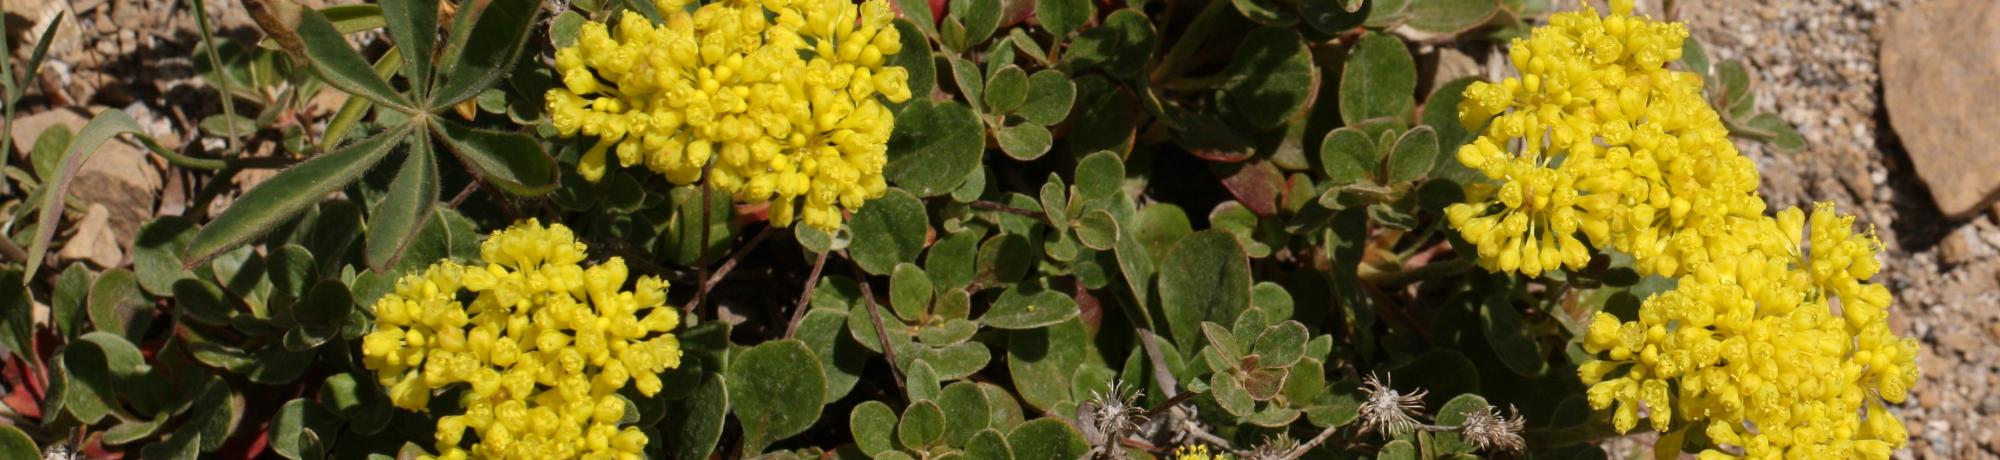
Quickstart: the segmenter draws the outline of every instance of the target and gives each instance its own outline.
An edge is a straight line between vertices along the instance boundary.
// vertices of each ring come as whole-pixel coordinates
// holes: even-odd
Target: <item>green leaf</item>
[[[1321,33],[1336,34],[1360,26],[1369,15],[1372,2],[1357,0],[1347,0],[1345,1],[1317,1],[1299,2],[1299,13],[1303,21]],[[1348,7],[1359,2],[1357,7]]]
[[[1093,2],[1089,0],[1035,0],[1035,14],[1041,25],[1046,29],[1058,37],[1058,41],[1088,22],[1095,14]]]
[[[924,246],[928,229],[927,217],[922,202],[909,193],[898,189],[891,189],[882,197],[869,202],[848,221],[854,237],[849,247],[849,257],[866,272],[879,275],[889,274],[898,263],[914,262]]]
[[[271,421],[269,433],[272,450],[285,458],[297,460],[307,458],[300,441],[302,433],[308,429],[316,433],[336,433],[340,423],[339,418],[318,401],[300,398],[289,401],[282,405]]]
[[[1250,306],[1251,278],[1247,255],[1234,237],[1224,231],[1212,229],[1194,233],[1181,240],[1164,259],[1159,276],[1161,306],[1175,343],[1186,347],[1182,352],[1192,354],[1200,349],[1194,345],[1200,340],[1200,324],[1204,321],[1233,324],[1238,314]]]
[[[978,384],[967,382],[958,382],[945,387],[936,402],[944,414],[945,428],[945,441],[947,445],[970,448],[967,444],[980,431],[988,428],[991,423],[991,410],[987,397]]]
[[[1484,336],[1503,365],[1517,374],[1530,377],[1542,375],[1548,371],[1548,365],[1539,344],[1527,334],[1527,328],[1519,314],[1504,296],[1495,295],[1487,298],[1481,305],[1480,313]]]
[[[90,270],[82,264],[71,264],[59,277],[51,297],[50,313],[60,335],[66,338],[73,338],[80,333],[80,322],[86,315],[85,305],[92,282]]]
[[[868,400],[856,406],[849,415],[849,423],[855,443],[865,455],[872,457],[895,448],[893,436],[899,417],[888,405],[880,401]]]
[[[267,278],[270,282],[274,294],[281,294],[294,299],[302,297],[318,278],[317,267],[313,256],[309,250],[296,244],[286,244],[269,253],[266,258]]]
[[[1286,4],[1275,3],[1274,0],[1232,0],[1232,4],[1241,15],[1258,24],[1276,27],[1289,27],[1296,24],[1299,19],[1296,13]]]
[[[188,279],[177,283],[174,290],[174,297],[177,302],[176,310],[186,319],[210,325],[227,325],[236,312],[240,310],[234,298],[214,283],[200,279]]]
[[[395,91],[391,85],[374,71],[373,67],[351,48],[345,38],[323,14],[311,8],[300,8],[296,31],[303,44],[304,52],[312,70],[326,83],[345,92],[379,104],[407,111],[414,107],[410,100]]]
[[[1138,106],[1132,95],[1100,75],[1088,74],[1077,80],[1078,99],[1074,106],[1074,126],[1090,126],[1088,130],[1073,130],[1066,138],[1071,152],[1076,155],[1099,151],[1109,151],[1121,156],[1130,152],[1134,138],[1138,115]]]
[[[1303,325],[1295,321],[1288,320],[1281,323],[1267,327],[1256,339],[1253,352],[1261,356],[1259,365],[1271,368],[1281,368],[1293,366],[1305,355],[1305,346],[1309,333]]]
[[[1032,161],[1040,157],[1049,151],[1053,141],[1051,132],[1044,126],[1032,123],[1025,123],[1000,128],[995,136],[1002,150],[1010,157],[1023,161]]]
[[[933,376],[940,382],[963,379],[982,370],[992,359],[991,353],[983,343],[959,340],[955,343],[938,348],[916,347],[910,352],[898,355],[898,360],[913,362],[921,361],[932,367]],[[966,320],[952,320],[952,324],[963,324],[963,331],[965,338],[969,338],[971,332],[976,332],[976,325]]]
[[[976,432],[965,444],[965,453],[968,460],[1013,460],[1013,452],[1005,437],[997,429],[989,428]]]
[[[15,459],[29,459],[42,458],[42,453],[39,446],[23,431],[11,425],[0,425],[0,457]]]
[[[1028,240],[1020,234],[999,234],[987,239],[980,247],[976,261],[976,271],[984,275],[990,275],[994,283],[1001,284],[1012,283],[1021,279],[1033,265],[1038,257]]]
[[[1085,361],[1090,339],[1079,321],[1069,320],[1050,327],[1009,331],[1007,346],[1007,367],[1015,388],[1027,403],[1042,411],[1057,411],[1065,402],[1072,403],[1070,389],[1071,378]]]
[[[1313,401],[1326,391],[1325,372],[1323,364],[1317,359],[1308,357],[1298,360],[1289,371],[1280,394],[1285,401],[1297,406],[1303,406]]]
[[[1026,87],[1027,92],[1025,102],[1012,114],[1028,122],[1043,125],[1053,125],[1061,122],[1068,117],[1076,96],[1076,85],[1060,71],[1051,69],[1044,69],[1028,77]]]
[[[1221,366],[1212,366],[1218,371],[1228,370],[1237,367],[1237,363],[1245,356],[1242,349],[1238,345],[1238,340],[1231,329],[1213,322],[1205,321],[1200,324],[1201,333],[1205,343],[1210,346],[1215,356],[1221,359]]]
[[[1115,242],[1114,255],[1128,287],[1134,295],[1135,305],[1144,306],[1149,304],[1154,268],[1154,259],[1145,245],[1132,235],[1133,229],[1121,227],[1122,236]],[[1141,322],[1151,327],[1153,320],[1149,315],[1142,315]]]
[[[899,367],[905,369],[905,375],[906,397],[911,401],[923,401],[936,399],[941,392],[940,380],[933,366],[921,359],[911,358],[910,362]]]
[[[394,145],[405,137],[406,130],[389,130],[331,153],[318,156],[284,170],[241,196],[225,211],[200,230],[187,245],[181,256],[184,266],[195,266],[223,252],[234,248],[290,219],[331,192],[347,186],[389,153]]]
[[[985,107],[983,93],[985,88],[984,77],[977,65],[970,61],[947,55],[944,59],[951,68],[955,85],[959,89],[965,103],[970,105],[975,112],[988,112]]]
[[[1120,230],[1114,218],[1108,211],[1100,209],[1089,213],[1079,220],[1076,230],[1076,236],[1083,245],[1092,249],[1101,251],[1113,250],[1118,241]]]
[[[1315,85],[1315,74],[1311,53],[1299,35],[1290,29],[1265,27],[1252,31],[1234,51],[1231,62],[1224,72],[1228,79],[1216,96],[1224,114],[1242,125],[1259,130],[1275,128],[1296,117],[1305,107]]]
[[[1140,210],[1136,216],[1137,221],[1132,231],[1135,238],[1144,244],[1147,253],[1158,263],[1163,262],[1174,246],[1192,233],[1191,224],[1185,212],[1171,203],[1155,202]]]
[[[1027,73],[1016,66],[1008,65],[1002,67],[990,77],[986,83],[983,95],[987,110],[992,113],[1007,114],[1022,106],[1029,94],[1029,79]],[[999,2],[981,2],[997,5]]]
[[[1334,130],[1327,135],[1320,148],[1321,165],[1330,182],[1335,185],[1343,185],[1358,182],[1372,176],[1379,161],[1374,144],[1363,132],[1351,127],[1343,127]]]
[[[906,448],[913,451],[920,451],[939,444],[943,439],[945,428],[945,414],[935,402],[928,400],[920,400],[905,408],[900,422],[897,427],[897,439]]]
[[[45,181],[53,177],[56,173],[62,157],[66,152],[74,137],[74,133],[65,125],[51,125],[38,135],[30,151],[29,159],[35,177]]]
[[[1376,457],[1379,460],[1417,460],[1418,458],[1416,449],[1410,441],[1398,439],[1383,445]]]
[[[1724,97],[1719,108],[1727,113],[1734,114],[1738,106],[1747,106],[1753,98],[1754,94],[1750,89],[1750,76],[1741,62],[1736,60],[1729,60],[1714,64],[1714,72],[1713,79],[1709,80],[1710,84],[1718,86],[1723,90]]]
[[[1101,68],[1113,76],[1128,78],[1138,75],[1155,50],[1157,38],[1153,25],[1145,15],[1130,9],[1121,9],[1106,17],[1100,26],[1084,31],[1067,50],[1066,59],[1071,70]]]
[[[440,118],[437,123],[432,124],[434,134],[444,139],[451,150],[482,182],[494,185],[512,195],[535,196],[550,192],[560,185],[560,172],[555,161],[534,138],[524,133],[476,129],[457,122]]]
[[[667,413],[672,414],[664,419],[665,447],[672,458],[678,460],[703,460],[709,458],[723,432],[731,398],[727,394],[726,375],[712,374],[702,381],[701,385],[692,389],[685,398],[669,401]]]
[[[941,238],[928,249],[924,257],[924,270],[933,282],[936,291],[967,287],[976,275],[975,268],[975,260],[982,231],[966,231]]]
[[[989,327],[1004,329],[1033,329],[1059,323],[1077,316],[1080,310],[1074,299],[1061,292],[1047,289],[1035,283],[1023,283],[1003,292],[986,313],[979,318],[979,322]]]
[[[27,254],[25,279],[35,279],[35,275],[41,266],[58,227],[70,184],[80,173],[81,169],[97,152],[102,144],[121,134],[132,134],[150,148],[157,147],[128,113],[121,110],[105,110],[96,115],[77,133],[64,154],[52,177],[45,177],[42,190],[37,192],[40,198],[33,236]]]
[[[1117,155],[1110,152],[1100,151],[1086,156],[1078,161],[1075,171],[1075,179],[1078,192],[1084,200],[1113,200],[1123,189],[1123,182],[1125,178],[1125,165]]]
[[[1801,135],[1788,123],[1772,113],[1761,113],[1750,119],[1747,123],[1751,128],[1768,133],[1768,136],[1758,136],[1778,151],[1786,153],[1793,153],[1803,150],[1805,142]]]
[[[883,168],[884,176],[902,188],[922,197],[938,196],[953,191],[979,164],[985,148],[984,129],[976,113],[961,103],[951,101],[935,102],[925,100],[912,102],[896,117],[896,125],[887,144],[888,163]]]
[[[1497,0],[1416,0],[1406,9],[1411,19],[1405,24],[1420,31],[1441,34],[1454,34],[1467,31],[1486,23],[1501,9]]]
[[[952,0],[953,5],[949,10],[953,17],[960,18],[965,29],[964,44],[968,48],[983,42],[991,36],[1001,22],[1003,13],[1001,2],[986,0]]]
[[[869,361],[869,352],[853,339],[846,331],[847,315],[853,313],[828,309],[812,309],[802,319],[796,332],[796,337],[811,346],[827,374],[827,393],[829,399],[837,399],[848,394],[859,380]]]
[[[105,430],[102,437],[103,442],[108,445],[121,445],[149,437],[158,431],[161,426],[167,421],[170,414],[162,412],[151,419],[137,419],[124,421]],[[34,458],[32,457],[19,457],[23,458]]]
[[[1685,66],[1687,70],[1699,75],[1707,75],[1711,72],[1709,58],[1702,43],[1698,39],[1688,38],[1683,41],[1683,52],[1681,61]]]
[[[441,56],[439,72],[445,79],[433,94],[429,106],[431,111],[443,110],[475,96],[512,70],[528,37],[528,33],[542,7],[540,3],[525,1],[499,1],[469,4],[460,8],[458,15],[477,15],[469,30],[454,28],[451,40]]]
[[[1439,153],[1437,134],[1430,126],[1419,126],[1404,133],[1397,141],[1388,162],[1389,176],[1390,180],[1400,182],[1416,180],[1428,174],[1434,166]]]
[[[1016,457],[1026,459],[1070,459],[1082,457],[1089,451],[1089,445],[1078,431],[1060,419],[1050,418],[1040,418],[1015,427],[1006,435],[1007,444],[1012,447]]]
[[[1391,35],[1368,33],[1360,38],[1349,55],[1340,80],[1339,103],[1341,117],[1346,125],[1357,125],[1363,120],[1380,117],[1399,117],[1410,111],[1414,103],[1413,99],[1417,82],[1415,63],[1402,41]]]
[[[817,420],[826,396],[823,366],[803,342],[788,339],[769,341],[743,351],[729,364],[726,380],[730,404],[743,427],[743,452],[763,452],[773,442],[801,433]]]
[[[369,220],[366,243],[366,259],[370,268],[379,273],[386,271],[395,264],[430,216],[440,193],[437,165],[427,135],[419,133],[408,144],[409,148],[405,161]]]
[[[929,2],[925,0],[895,0],[904,18],[919,18],[911,24],[922,31],[923,36],[936,36],[937,32],[933,25],[934,13]]]
[[[908,262],[896,264],[891,274],[890,291],[891,305],[898,317],[911,322],[921,321],[929,310],[934,292],[932,282],[922,269]]]
[[[132,340],[138,340],[145,334],[152,320],[152,307],[146,304],[133,274],[123,269],[111,269],[101,274],[91,288],[89,301],[88,316],[95,330],[114,333]]]
[[[1358,411],[1365,398],[1355,381],[1340,381],[1334,383],[1315,401],[1306,410],[1309,422],[1318,427],[1338,427],[1347,425],[1358,419]]]
[[[403,61],[403,71],[420,98],[427,93],[432,72],[431,61],[439,24],[437,0],[401,0],[380,3],[382,17],[391,37],[398,48],[407,52],[400,53]]]

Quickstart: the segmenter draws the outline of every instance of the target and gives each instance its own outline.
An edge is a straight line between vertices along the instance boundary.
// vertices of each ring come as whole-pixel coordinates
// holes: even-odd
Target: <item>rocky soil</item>
[[[1884,107],[1884,85],[1910,84],[1922,91],[1940,90],[1934,85],[1881,81],[1883,75],[1940,75],[1960,81],[1989,81],[2000,73],[1992,56],[1954,55],[1993,41],[1994,14],[1976,15],[1991,0],[1686,0],[1678,9],[1715,58],[1743,58],[1761,84],[1756,87],[1759,109],[1775,112],[1798,128],[1809,146],[1794,154],[1773,153],[1751,142],[1738,143],[1760,164],[1764,179],[1762,191],[1775,207],[1830,200],[1876,229],[1888,251],[1883,276],[1898,298],[1891,320],[1901,334],[1921,339],[1924,351],[1919,361],[1923,377],[1901,412],[1913,442],[1898,458],[1993,458],[2000,455],[2000,287],[2000,207],[1976,203],[2000,186],[2000,171],[1976,167],[1996,158],[1990,147],[1953,139],[1906,139],[1919,124],[1943,124],[1964,132],[1993,131],[1992,120],[1923,117],[1959,107]],[[1988,23],[1981,33],[1936,40],[1966,47],[1883,46],[1901,40],[1922,40],[1925,34],[1952,33],[1938,18],[1969,14]],[[1950,59],[1988,66],[1984,74],[1954,70],[1923,68]],[[1934,170],[1917,171],[1919,163],[1958,165],[1950,178]],[[1902,14],[1933,7],[1950,13],[1904,18]],[[1895,72],[1877,66],[1886,62],[1918,67]],[[1940,202],[1964,211],[1940,211]],[[1969,99],[1952,105],[1975,105]]]

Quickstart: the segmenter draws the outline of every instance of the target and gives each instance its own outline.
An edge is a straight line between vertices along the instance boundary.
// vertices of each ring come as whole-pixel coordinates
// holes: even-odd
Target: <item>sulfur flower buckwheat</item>
[[[1622,433],[1638,426],[1642,413],[1653,430],[1700,429],[1718,447],[1701,452],[1701,458],[1887,458],[1907,442],[1907,432],[1886,405],[1904,401],[1917,378],[1917,342],[1895,336],[1885,319],[1893,297],[1885,286],[1870,281],[1880,269],[1881,243],[1869,232],[1854,232],[1854,219],[1825,204],[1766,215],[1754,164],[1735,150],[1718,113],[1703,100],[1700,76],[1664,67],[1678,57],[1687,33],[1683,26],[1631,16],[1632,0],[1611,0],[1611,14],[1601,17],[1593,10],[1559,13],[1509,49],[1519,77],[1469,86],[1459,110],[1461,122],[1482,135],[1458,151],[1458,160],[1495,182],[1470,189],[1471,200],[1446,208],[1447,219],[1476,249],[1484,268],[1527,275],[1586,265],[1593,247],[1629,253],[1639,273],[1676,279],[1676,287],[1646,299],[1631,322],[1599,311],[1583,339],[1583,348],[1597,358],[1578,368],[1592,408],[1611,411],[1613,427]]]
[[[1702,259],[1701,251],[1725,218],[1759,216],[1765,208],[1755,191],[1759,179],[1753,163],[1737,153],[1718,114],[1703,100],[1701,76],[1665,68],[1664,63],[1679,59],[1688,32],[1683,25],[1631,16],[1631,0],[1613,0],[1611,15],[1601,17],[1593,10],[1560,13],[1509,47],[1513,67],[1521,74],[1495,83],[1477,82],[1468,87],[1459,109],[1460,122],[1481,135],[1457,151],[1456,159],[1498,184],[1472,193],[1478,199],[1447,208],[1448,222],[1477,247],[1481,264],[1487,269],[1533,276],[1563,267],[1580,268],[1589,262],[1590,246],[1617,249],[1636,256],[1641,273],[1675,276],[1682,265]]]
[[[1207,445],[1197,444],[1187,444],[1179,447],[1174,450],[1174,460],[1231,460],[1232,458],[1228,453],[1224,452],[1211,454]]]
[[[373,304],[375,327],[362,341],[363,365],[376,372],[395,407],[424,412],[432,395],[451,386],[461,388],[457,403],[463,413],[438,417],[435,438],[439,458],[548,459],[639,459],[649,439],[637,427],[617,427],[627,405],[616,393],[629,386],[648,397],[663,390],[658,374],[681,363],[681,348],[672,331],[681,322],[677,310],[666,305],[667,282],[651,277],[638,277],[633,290],[623,290],[629,274],[620,257],[585,268],[586,249],[563,224],[545,226],[532,219],[493,233],[479,248],[484,265],[461,265],[447,260],[399,280],[395,291]],[[477,434],[478,441],[465,448],[467,428]]]
[[[581,159],[577,172],[593,182],[605,175],[610,155],[623,167],[643,165],[679,185],[702,180],[746,203],[769,203],[771,222],[782,227],[796,220],[825,230],[839,227],[844,215],[887,191],[882,172],[894,117],[882,101],[901,102],[912,97],[905,68],[884,64],[903,44],[887,0],[869,0],[858,5],[848,0],[728,0],[712,2],[689,11],[688,0],[655,0],[660,11],[667,12],[664,24],[656,25],[628,10],[614,28],[601,22],[588,22],[581,27],[575,46],[558,49],[554,62],[563,84],[545,95],[554,126],[563,136],[588,135],[599,140]]]

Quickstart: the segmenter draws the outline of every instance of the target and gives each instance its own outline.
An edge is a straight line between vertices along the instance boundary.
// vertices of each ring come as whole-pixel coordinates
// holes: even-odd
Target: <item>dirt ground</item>
[[[1901,410],[1913,442],[1898,458],[2000,458],[2000,361],[2000,210],[1998,206],[1961,221],[1944,219],[1891,127],[1882,103],[1877,62],[1887,16],[1928,0],[1680,0],[1679,13],[1715,59],[1743,59],[1760,84],[1756,88],[1759,110],[1775,112],[1798,129],[1808,142],[1804,152],[1774,153],[1753,142],[1740,142],[1740,147],[1760,164],[1764,179],[1763,193],[1775,208],[1830,200],[1876,229],[1888,250],[1883,276],[1898,298],[1891,318],[1899,332],[1923,341],[1922,380]],[[37,132],[53,124],[80,126],[90,110],[127,109],[170,148],[180,148],[201,118],[219,112],[213,93],[195,77],[194,48],[200,41],[187,2],[147,0],[6,0],[9,43],[22,43],[27,30],[38,30],[58,11],[68,16],[72,28],[61,31],[41,83],[22,104],[13,134],[18,152],[32,146]],[[130,259],[120,249],[89,241],[129,242],[139,223],[153,214],[175,214],[195,186],[153,157],[128,147],[129,152],[101,154],[80,180],[92,204],[80,230],[93,238],[64,250],[60,257],[115,265]],[[226,36],[255,36],[237,1],[211,0],[211,20]],[[206,140],[195,148],[219,148]],[[16,63],[27,50],[15,47]]]

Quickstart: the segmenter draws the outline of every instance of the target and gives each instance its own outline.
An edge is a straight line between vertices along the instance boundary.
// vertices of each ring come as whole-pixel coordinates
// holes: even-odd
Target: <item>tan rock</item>
[[[2000,156],[1992,147],[2000,144],[2000,129],[1993,129],[1992,120],[2000,119],[2000,93],[1992,90],[2000,84],[2000,40],[1993,39],[1993,30],[2000,30],[2000,2],[1985,0],[1937,0],[1900,11],[1889,20],[1887,36],[1880,55],[1885,102],[1892,126],[1908,151],[1916,171],[1945,215],[1956,220],[1974,215],[2000,196]]]
[[[129,242],[136,233],[139,226],[152,216],[155,199],[163,186],[162,171],[150,160],[148,152],[122,139],[105,142],[80,168],[69,188],[70,197],[84,203],[102,204],[109,212],[109,225],[118,242]],[[34,114],[18,119],[11,134],[20,153],[32,147],[34,139],[50,126],[63,125],[78,131],[87,121],[90,114],[70,109],[60,109]],[[91,113],[106,109],[98,106]]]
[[[99,267],[117,267],[122,260],[123,252],[120,242],[112,231],[110,225],[110,211],[102,204],[92,203],[75,226],[74,232],[57,255],[60,260],[76,260],[87,261]]]

